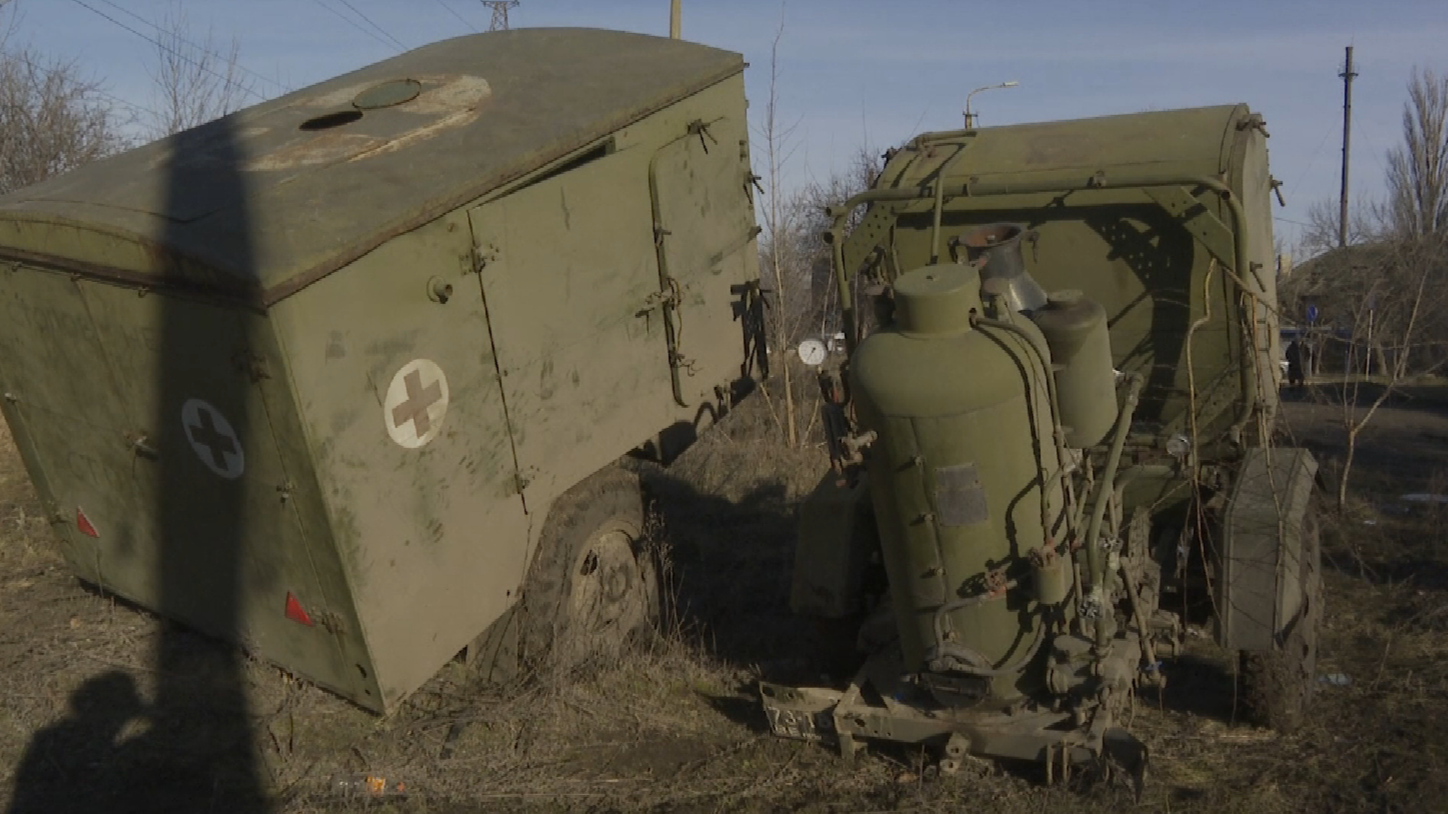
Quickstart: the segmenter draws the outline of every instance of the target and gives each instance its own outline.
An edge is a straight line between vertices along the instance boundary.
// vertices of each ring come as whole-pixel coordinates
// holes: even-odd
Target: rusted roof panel
[[[261,302],[274,300],[369,251],[394,234],[409,230],[743,69],[742,56],[696,44],[638,34],[588,29],[530,29],[481,34],[442,41],[230,115],[223,119],[90,165],[0,198],[0,254],[133,282],[160,281]]]

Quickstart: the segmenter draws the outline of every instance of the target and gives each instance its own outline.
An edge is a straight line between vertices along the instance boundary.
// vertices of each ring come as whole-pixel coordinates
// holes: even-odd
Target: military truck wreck
[[[834,467],[802,509],[791,601],[795,611],[857,632],[864,663],[845,689],[761,684],[762,701],[776,734],[837,744],[846,757],[869,739],[929,745],[949,772],[968,754],[1044,762],[1049,779],[1086,764],[1114,766],[1141,780],[1147,749],[1121,726],[1139,689],[1165,686],[1162,661],[1180,653],[1186,624],[1206,624],[1223,647],[1238,653],[1242,712],[1254,722],[1289,729],[1299,721],[1312,686],[1321,596],[1317,532],[1311,508],[1316,464],[1308,451],[1278,445],[1275,288],[1269,176],[1264,119],[1241,105],[923,134],[891,154],[876,185],[835,208],[831,242],[849,357],[820,371]]]
[[[642,512],[636,478],[610,465],[631,450],[665,457],[724,412],[758,373],[757,262],[741,56],[699,45],[614,31],[558,29],[500,32],[438,42],[0,198],[0,405],[71,567],[82,580],[250,651],[374,711],[390,710],[462,650],[490,670],[534,658],[577,658],[614,645],[657,615],[656,567],[640,539]]]

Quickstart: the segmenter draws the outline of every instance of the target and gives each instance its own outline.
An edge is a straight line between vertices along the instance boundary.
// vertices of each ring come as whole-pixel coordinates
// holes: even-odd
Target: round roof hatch
[[[410,79],[387,81],[363,91],[353,99],[353,106],[362,111],[379,109],[398,105],[414,99],[420,94],[422,87],[420,82]]]

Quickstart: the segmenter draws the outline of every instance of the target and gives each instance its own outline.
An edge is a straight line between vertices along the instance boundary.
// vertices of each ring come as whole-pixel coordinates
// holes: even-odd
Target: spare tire
[[[1240,711],[1247,722],[1286,733],[1294,732],[1302,723],[1315,685],[1319,630],[1323,616],[1323,605],[1320,554],[1320,531],[1316,514],[1317,506],[1314,502],[1309,504],[1302,526],[1303,566],[1301,573],[1303,604],[1296,618],[1281,636],[1278,648],[1271,651],[1240,651],[1238,661],[1238,678]]]

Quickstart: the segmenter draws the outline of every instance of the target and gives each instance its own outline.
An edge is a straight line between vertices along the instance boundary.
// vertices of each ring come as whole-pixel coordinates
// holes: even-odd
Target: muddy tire
[[[1308,509],[1303,525],[1304,567],[1302,577],[1304,607],[1285,634],[1280,648],[1271,652],[1243,651],[1239,653],[1238,673],[1242,718],[1249,723],[1287,733],[1295,731],[1302,723],[1315,685],[1319,630],[1323,616],[1323,606],[1320,555],[1320,533],[1314,507]]]
[[[535,671],[546,668],[567,671],[617,655],[634,641],[653,630],[659,619],[659,579],[656,561],[642,540],[643,514],[638,477],[610,466],[580,483],[555,502],[548,515],[537,553],[525,582],[520,609],[521,654],[524,666]]]

